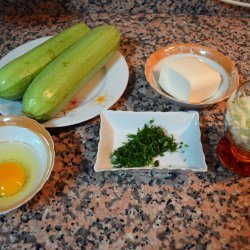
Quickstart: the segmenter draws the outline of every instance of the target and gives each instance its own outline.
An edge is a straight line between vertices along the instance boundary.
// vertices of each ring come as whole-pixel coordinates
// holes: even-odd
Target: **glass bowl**
[[[43,186],[48,179],[54,166],[54,160],[55,156],[53,140],[47,130],[40,124],[34,120],[23,116],[0,116],[0,163],[11,162],[13,161],[21,165],[25,174],[25,182],[19,191],[13,194],[7,196],[0,192],[0,214],[4,214],[14,209],[19,207],[31,199]],[[0,182],[0,189],[4,190],[4,185],[6,186],[6,182],[3,186]],[[10,174],[6,175],[6,179],[11,178]],[[7,185],[10,186],[12,182],[8,182]],[[13,175],[13,169],[11,175]]]
[[[239,77],[238,72],[234,65],[232,61],[219,52],[215,50],[208,47],[195,44],[174,44],[161,48],[151,55],[148,59],[145,66],[145,72],[146,78],[149,83],[154,90],[168,100],[168,101],[183,107],[194,109],[204,108],[222,101],[228,98],[237,88],[239,84]],[[222,81],[218,90],[213,96],[201,102],[195,103],[181,100],[172,96],[166,92],[160,87],[159,82],[160,68],[161,70],[162,63],[167,57],[176,56],[191,56],[196,57],[200,60],[208,64],[215,69],[220,73],[222,77]]]
[[[248,81],[239,86],[239,87],[232,95],[229,99],[226,106],[225,111],[224,121],[225,131],[225,135],[220,141],[218,145],[218,155],[220,159],[224,166],[240,174],[245,175],[250,175],[250,81]]]

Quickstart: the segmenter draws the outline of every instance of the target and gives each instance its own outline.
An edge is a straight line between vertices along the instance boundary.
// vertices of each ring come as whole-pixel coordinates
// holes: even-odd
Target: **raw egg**
[[[26,177],[25,172],[22,166],[19,164],[15,162],[2,162],[4,163],[0,163],[0,196],[8,196],[12,195],[16,193],[21,189],[25,182]]]
[[[15,205],[27,197],[29,197],[32,192],[41,180],[43,175],[42,174],[41,160],[39,156],[35,150],[29,145],[25,143],[12,141],[10,142],[4,142],[0,143],[0,211]]]

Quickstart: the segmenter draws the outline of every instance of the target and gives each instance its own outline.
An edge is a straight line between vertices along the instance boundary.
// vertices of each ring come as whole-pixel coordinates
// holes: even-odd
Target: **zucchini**
[[[45,121],[55,116],[60,111],[61,111],[83,85],[87,83],[95,74],[99,70],[103,67],[108,60],[112,57],[118,48],[120,43],[120,34],[114,25],[103,25],[93,29],[77,42],[53,61],[35,78],[26,91],[23,98],[23,111],[26,115],[39,121]]]
[[[38,46],[21,56],[15,59],[4,66],[0,70],[0,98],[12,100],[16,100],[22,98],[24,92],[30,83],[41,70],[47,65],[56,57],[68,48],[77,41],[83,36],[90,30],[86,24],[82,23],[78,23],[68,28],[62,32],[56,35],[49,39],[45,42]]]

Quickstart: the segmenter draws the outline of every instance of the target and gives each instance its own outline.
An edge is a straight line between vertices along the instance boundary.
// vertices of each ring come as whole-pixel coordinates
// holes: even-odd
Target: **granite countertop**
[[[30,201],[21,207],[5,215],[0,216],[0,249],[177,249],[249,249],[250,245],[249,237],[250,233],[249,219],[250,197],[250,178],[239,176],[223,167],[217,157],[216,150],[218,141],[223,135],[223,122],[225,102],[199,111],[200,117],[201,138],[208,168],[207,173],[183,172],[170,172],[166,170],[124,171],[95,173],[93,167],[95,162],[99,138],[100,116],[82,123],[63,128],[48,129],[55,143],[56,159],[52,175],[41,191]],[[216,49],[230,58],[235,62],[240,74],[240,83],[250,78],[250,23],[248,17],[210,15],[196,15],[188,13],[177,14],[169,13],[92,13],[71,13],[67,15],[53,15],[44,13],[13,15],[9,13],[0,16],[0,58],[15,47],[35,38],[55,34],[71,24],[83,21],[92,27],[105,23],[115,24],[122,33],[120,51],[124,56],[129,66],[130,75],[127,88],[121,98],[109,109],[114,110],[149,111],[187,111],[185,109],[170,103],[153,91],[146,79],[144,73],[145,62],[149,55],[159,48],[172,43],[197,43]]]

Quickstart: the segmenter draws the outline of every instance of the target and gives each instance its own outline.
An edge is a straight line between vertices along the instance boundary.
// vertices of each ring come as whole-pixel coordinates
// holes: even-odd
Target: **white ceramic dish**
[[[120,97],[123,93],[127,85],[129,75],[128,66],[125,59],[118,51],[114,56],[95,76],[89,83],[85,85],[71,101],[64,110],[55,117],[42,124],[46,127],[61,127],[75,124],[86,121],[100,114],[102,111],[107,109],[113,105]],[[45,37],[28,42],[22,45],[13,50],[0,60],[0,68],[7,63],[25,53],[36,46],[47,40],[50,37]],[[7,115],[22,115],[20,102],[18,103],[4,100],[0,100],[0,113]],[[15,114],[12,112],[14,106],[16,107]],[[11,105],[12,110],[8,109]]]
[[[182,142],[189,145],[187,148],[183,147],[174,153],[165,153],[163,157],[158,157],[160,164],[157,169],[167,169],[172,170],[177,169],[184,170],[207,171],[207,167],[200,139],[199,118],[199,114],[195,111],[185,112],[149,112],[115,111],[108,110],[101,113],[100,140],[98,146],[98,150],[96,162],[94,167],[95,171],[116,170],[129,170],[125,168],[119,169],[113,168],[110,159],[110,155],[117,147],[121,146],[123,142],[127,141],[127,134],[132,133],[136,133],[138,128],[141,128],[152,119],[154,119],[154,124],[159,125],[166,129],[169,134],[173,134],[177,142]],[[143,168],[135,168],[138,169],[149,169],[152,167],[145,167]]]
[[[193,44],[174,44],[162,48],[158,50],[150,56],[146,63],[145,68],[145,74],[148,81],[152,88],[158,93],[164,97],[169,101],[175,104],[192,109],[196,109],[203,108],[215,104],[228,98],[239,85],[239,78],[238,73],[232,61],[231,61],[226,57],[222,54],[210,48],[204,46]],[[166,58],[175,57],[182,58],[186,56],[196,57],[200,60],[208,64],[215,69],[220,73],[222,77],[222,81],[218,90],[215,95],[201,102],[196,103],[192,102],[185,101],[174,97],[169,94],[162,89],[159,84],[159,77],[162,63]]]
[[[4,214],[14,209],[19,207],[28,201],[41,189],[48,179],[53,168],[55,155],[53,141],[50,135],[42,125],[33,120],[26,117],[18,116],[0,116],[0,136],[1,160],[7,161],[14,160],[22,164],[26,163],[31,165],[32,168],[26,168],[26,177],[25,184],[21,190],[15,194],[7,197],[0,197],[0,214]],[[10,152],[6,150],[6,143],[12,143],[10,149],[14,150],[14,145],[17,145],[22,148],[25,148],[27,155],[21,156],[21,151],[16,151],[10,155]],[[34,166],[32,164],[32,159],[35,159]]]
[[[250,4],[249,0],[247,1],[249,2],[244,1],[230,0],[219,0],[221,1],[225,3],[226,3],[238,6],[250,8]]]

